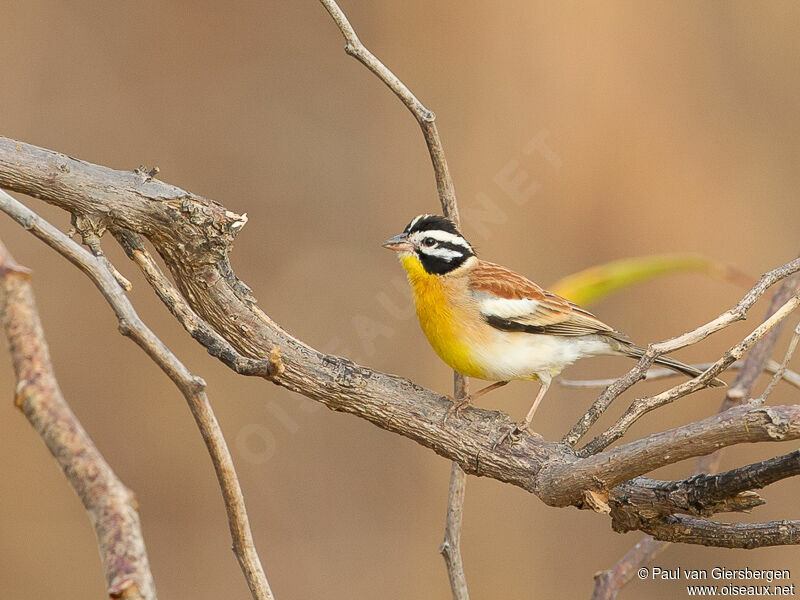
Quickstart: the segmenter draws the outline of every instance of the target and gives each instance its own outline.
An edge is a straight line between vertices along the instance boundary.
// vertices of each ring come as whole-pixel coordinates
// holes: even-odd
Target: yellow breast
[[[485,369],[476,361],[470,348],[475,342],[469,334],[470,315],[455,301],[453,285],[447,278],[429,274],[414,255],[401,256],[401,262],[407,273],[412,288],[417,315],[422,329],[432,347],[441,359],[456,371],[470,377],[485,378]]]

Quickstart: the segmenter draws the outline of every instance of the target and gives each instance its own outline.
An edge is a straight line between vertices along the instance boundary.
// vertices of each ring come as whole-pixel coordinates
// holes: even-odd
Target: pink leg
[[[509,383],[509,381],[498,381],[483,388],[474,393],[459,399],[450,398],[453,403],[448,409],[442,424],[446,424],[448,418],[454,413],[455,413],[458,418],[462,409],[470,404],[471,401],[485,394]]]
[[[551,384],[552,377],[545,378],[540,378],[541,386],[539,391],[534,401],[523,422],[517,424],[503,433],[493,445],[493,449],[495,448],[513,435],[526,431],[535,437],[542,439],[539,435],[530,431],[529,427],[533,417],[541,401]]]
[[[523,423],[517,425],[517,430],[522,431],[527,430],[538,407],[542,399],[549,388],[551,382],[551,378],[546,380],[542,380],[540,389]]]

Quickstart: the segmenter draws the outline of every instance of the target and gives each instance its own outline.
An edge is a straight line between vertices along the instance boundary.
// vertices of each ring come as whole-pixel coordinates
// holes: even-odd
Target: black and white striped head
[[[457,229],[453,222],[443,216],[424,214],[416,217],[408,224],[402,233],[395,236],[386,241],[382,246],[402,254],[412,254],[417,257],[425,270],[431,274],[445,274],[457,268],[470,258],[476,255],[473,248]]]

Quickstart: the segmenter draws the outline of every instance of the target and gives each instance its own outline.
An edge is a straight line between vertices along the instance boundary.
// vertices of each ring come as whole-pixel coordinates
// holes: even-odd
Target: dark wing
[[[470,273],[469,287],[479,305],[482,315],[491,326],[501,330],[565,336],[604,335],[622,342],[627,342],[627,337],[604,323],[592,314],[558,295],[548,292],[526,278],[502,266],[481,261]]]

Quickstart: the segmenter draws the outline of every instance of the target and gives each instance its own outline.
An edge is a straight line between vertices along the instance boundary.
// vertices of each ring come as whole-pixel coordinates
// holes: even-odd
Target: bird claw
[[[492,447],[493,451],[507,440],[510,440],[510,444],[512,445],[520,440],[523,433],[527,433],[534,438],[540,440],[544,438],[541,435],[531,430],[530,429],[530,423],[522,422],[507,428],[494,443]]]
[[[471,399],[469,395],[465,397],[459,399],[455,399],[451,396],[448,395],[447,398],[451,401],[451,405],[448,409],[443,419],[442,426],[446,425],[448,419],[451,415],[455,414],[456,418],[460,418],[460,413],[462,409],[470,405],[470,401]]]

